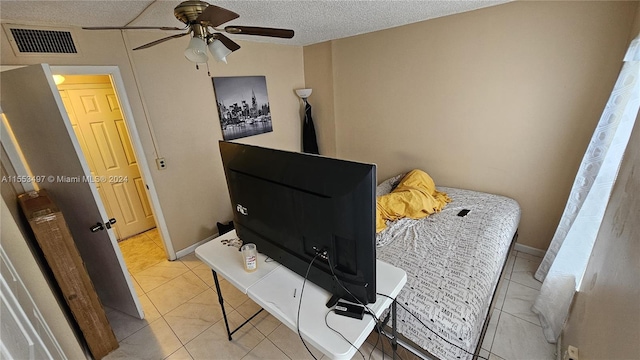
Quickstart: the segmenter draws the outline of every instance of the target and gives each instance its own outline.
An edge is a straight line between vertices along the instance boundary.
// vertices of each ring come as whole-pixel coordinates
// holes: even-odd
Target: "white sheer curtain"
[[[612,188],[640,106],[640,35],[631,44],[624,59],[623,67],[590,142],[579,169],[563,214],[549,248],[535,275],[536,279],[544,282],[539,295],[532,309],[538,314],[548,342],[556,342],[566,319],[573,295],[580,285],[611,194]]]

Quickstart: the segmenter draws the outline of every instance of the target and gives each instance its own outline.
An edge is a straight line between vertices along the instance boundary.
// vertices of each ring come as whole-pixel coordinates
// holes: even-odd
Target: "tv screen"
[[[325,289],[338,298],[367,304],[376,300],[375,194],[376,180],[376,165],[336,159],[315,155],[278,150],[220,141],[220,149],[234,216],[234,222],[238,236],[245,243],[254,243],[259,251],[304,277],[309,268],[308,280]]]

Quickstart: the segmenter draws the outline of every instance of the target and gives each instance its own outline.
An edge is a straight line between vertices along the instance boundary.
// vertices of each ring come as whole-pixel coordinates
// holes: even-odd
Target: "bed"
[[[429,331],[417,320],[405,311],[398,310],[397,332],[401,335],[401,344],[425,358],[444,359],[471,359],[478,354],[490,317],[492,305],[497,291],[497,287],[511,247],[515,241],[520,215],[520,207],[516,201],[506,197],[473,191],[438,186],[438,190],[446,192],[452,200],[442,211],[419,220],[405,219],[389,222],[386,229],[377,234],[377,258],[405,270],[408,278],[407,283],[397,298],[398,302],[407,307],[435,332],[448,341],[443,340]],[[377,196],[389,193],[400,182],[404,173],[383,182],[377,188]],[[465,217],[457,216],[463,210],[470,210]]]

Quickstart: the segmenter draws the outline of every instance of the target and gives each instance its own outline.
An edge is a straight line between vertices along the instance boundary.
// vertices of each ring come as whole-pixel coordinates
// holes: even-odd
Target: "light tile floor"
[[[300,341],[297,334],[269,314],[262,313],[235,334],[232,342],[228,341],[210,269],[191,254],[171,263],[163,258],[157,261],[141,256],[145,251],[135,248],[134,240],[145,245],[150,258],[155,252],[151,246],[154,234],[138,235],[131,243],[122,242],[121,246],[145,314],[145,320],[137,319],[112,309],[107,309],[107,315],[121,346],[104,359],[176,359],[312,359]],[[545,341],[537,317],[531,313],[530,308],[541,286],[532,276],[541,259],[524,253],[514,251],[509,258],[498,300],[482,348],[481,356],[493,360],[512,360],[521,359],[554,360],[555,347]],[[258,310],[258,305],[222,278],[221,284],[230,325],[235,327]],[[367,356],[373,350],[372,359],[383,359],[381,348],[372,349],[377,335],[372,335],[360,350]],[[414,359],[413,355],[400,348],[399,355],[404,360]],[[321,352],[309,346],[318,359],[323,358]],[[362,358],[357,352],[353,359]]]
[[[502,283],[485,338],[482,347],[484,354],[490,353],[490,359],[501,359],[508,360],[515,359],[550,360],[555,359],[555,345],[546,342],[537,315],[532,313],[531,308],[542,284],[532,277],[542,260],[540,257],[516,251],[509,255]]]

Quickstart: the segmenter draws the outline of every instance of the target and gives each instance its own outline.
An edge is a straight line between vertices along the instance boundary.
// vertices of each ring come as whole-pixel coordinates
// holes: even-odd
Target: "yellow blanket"
[[[376,226],[376,232],[380,232],[386,228],[385,220],[397,220],[401,218],[408,217],[414,219],[420,219],[439,211],[452,200],[445,193],[437,191],[433,180],[427,173],[416,169],[408,173],[391,193],[377,197]]]

